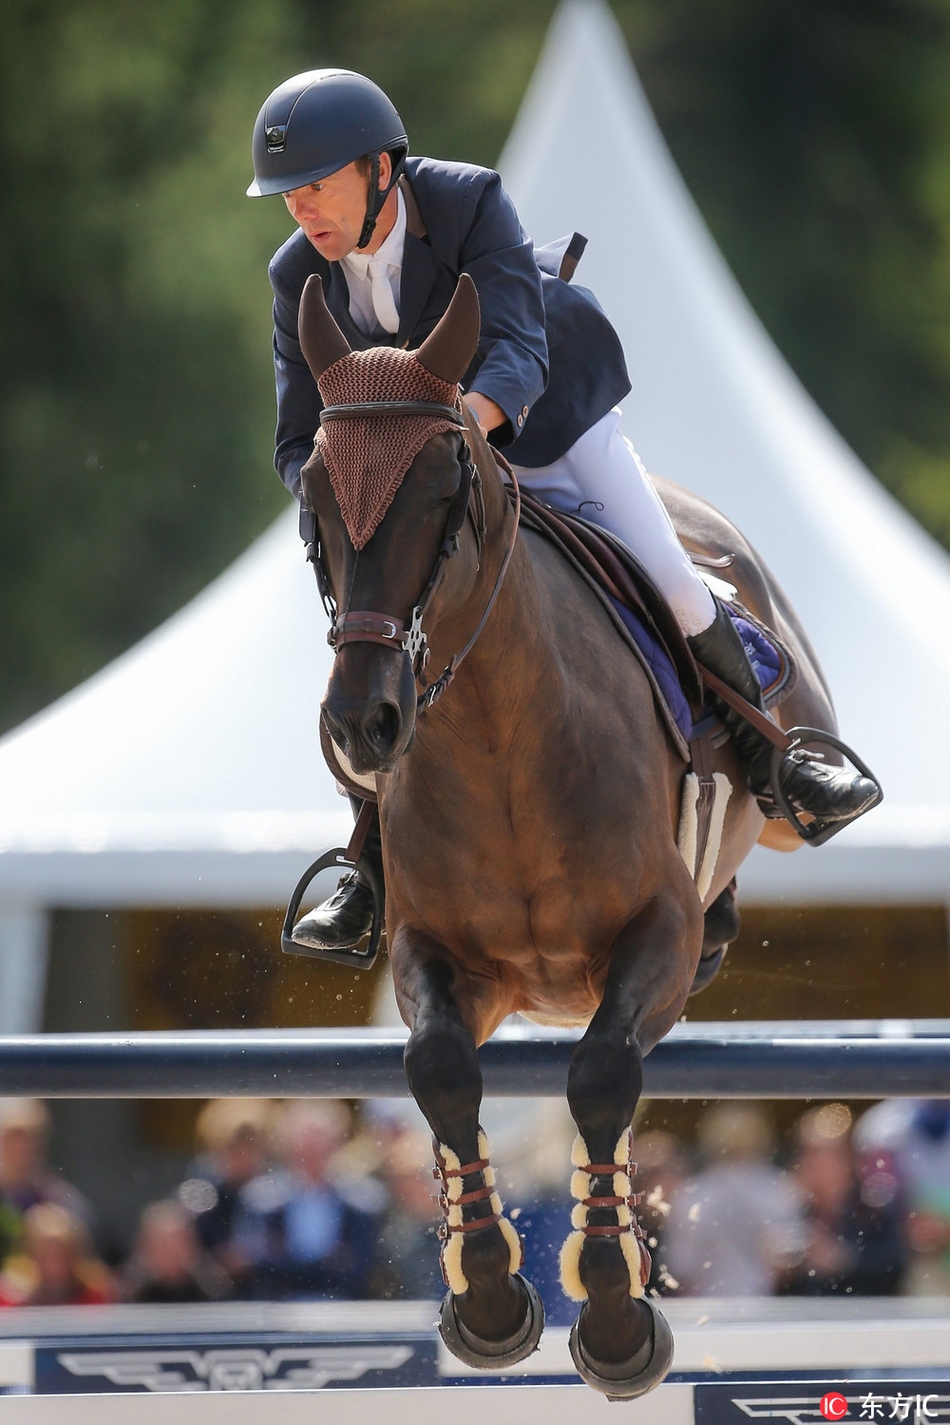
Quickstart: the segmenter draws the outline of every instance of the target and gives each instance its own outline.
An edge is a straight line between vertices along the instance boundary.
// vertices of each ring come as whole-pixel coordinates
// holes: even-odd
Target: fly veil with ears
[[[441,322],[415,353],[385,346],[353,352],[326,308],[319,276],[309,278],[301,300],[300,338],[302,350],[314,374],[324,406],[315,445],[322,458],[354,549],[361,550],[377,530],[415,457],[433,435],[464,426],[458,380],[458,349],[471,351],[478,341],[479,319],[477,298],[471,279],[461,279],[462,301],[452,300],[454,323]],[[458,316],[463,316],[462,341],[458,341]],[[448,326],[454,333],[449,350]]]

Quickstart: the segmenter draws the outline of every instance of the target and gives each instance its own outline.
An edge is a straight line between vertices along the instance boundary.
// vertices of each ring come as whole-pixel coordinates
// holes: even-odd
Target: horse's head
[[[478,348],[479,314],[474,284],[463,276],[445,316],[416,353],[382,347],[353,352],[325,304],[320,278],[310,277],[301,300],[299,318],[301,347],[320,389],[324,409],[312,456],[302,471],[303,497],[318,521],[320,563],[335,621],[330,636],[337,653],[322,710],[329,731],[358,774],[390,770],[412,741],[417,703],[416,674],[421,671],[428,637],[471,591],[479,567],[475,537],[465,543],[466,557],[453,560],[465,520],[472,474],[458,384]]]

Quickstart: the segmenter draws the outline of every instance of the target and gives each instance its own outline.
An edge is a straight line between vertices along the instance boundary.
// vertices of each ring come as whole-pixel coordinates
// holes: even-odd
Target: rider
[[[472,166],[408,156],[408,138],[394,106],[373,82],[350,71],[325,68],[290,77],[269,96],[258,115],[253,136],[254,177],[248,196],[281,195],[299,228],[276,253],[268,270],[274,293],[274,354],[277,390],[276,466],[289,491],[300,498],[300,471],[312,452],[323,404],[297,339],[297,310],[304,283],[313,272],[321,276],[329,308],[354,350],[381,344],[417,348],[444,314],[462,270],[471,274],[478,292],[482,322],[479,350],[463,382],[466,401],[492,444],[504,452],[526,488],[556,509],[586,511],[633,550],[664,594],[698,660],[749,701],[761,707],[760,685],[732,621],[696,572],[631,443],[621,434],[619,402],[631,389],[619,339],[590,291],[556,279],[574,268],[566,245],[535,251],[496,172]],[[794,809],[830,821],[848,820],[873,804],[876,784],[850,771],[794,754],[783,763],[782,790]],[[336,893],[295,929],[295,936],[335,949],[355,944],[370,927],[372,894],[357,872],[345,877]],[[766,815],[780,815],[770,793],[771,744],[724,703],[720,710],[750,784]],[[312,516],[301,510],[301,534],[315,539]]]

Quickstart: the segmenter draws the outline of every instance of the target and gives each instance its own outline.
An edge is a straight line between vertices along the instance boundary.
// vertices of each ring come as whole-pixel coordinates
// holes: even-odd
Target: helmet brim
[[[337,172],[341,171],[340,167],[323,167],[308,170],[292,175],[282,175],[269,177],[255,177],[245,192],[247,197],[261,197],[282,195],[326,178]],[[349,166],[345,164],[341,167]]]
[[[246,190],[246,197],[261,197],[282,195],[329,177],[356,161],[355,157],[342,165],[326,165],[313,169],[308,169],[293,175],[263,176],[255,177]],[[391,148],[403,150],[394,166],[397,171],[401,169],[409,145],[404,135],[392,144]]]

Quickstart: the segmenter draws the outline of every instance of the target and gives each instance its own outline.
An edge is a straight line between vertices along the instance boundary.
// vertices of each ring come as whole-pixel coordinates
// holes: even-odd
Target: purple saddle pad
[[[692,736],[693,724],[689,706],[682,689],[673,664],[665,648],[653,634],[627,606],[610,596],[610,601],[642,654],[653,675],[677,726],[687,741]],[[783,661],[777,649],[760,629],[726,604],[724,605],[738,631],[763,691],[771,687],[781,673]]]

